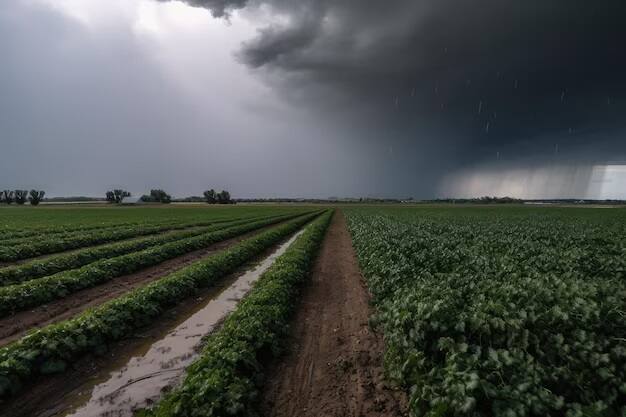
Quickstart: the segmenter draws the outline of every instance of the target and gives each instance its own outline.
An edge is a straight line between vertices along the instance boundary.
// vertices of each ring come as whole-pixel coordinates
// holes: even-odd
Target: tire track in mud
[[[269,364],[265,389],[261,396],[260,415],[268,417],[312,417],[316,416],[335,417],[348,417],[403,416],[408,415],[406,397],[403,392],[391,388],[385,383],[382,363],[384,344],[382,336],[369,329],[368,321],[371,311],[368,292],[362,279],[343,213],[338,209],[328,230],[310,279],[303,289],[301,301],[293,320],[292,334],[286,342],[289,350],[285,356]]]

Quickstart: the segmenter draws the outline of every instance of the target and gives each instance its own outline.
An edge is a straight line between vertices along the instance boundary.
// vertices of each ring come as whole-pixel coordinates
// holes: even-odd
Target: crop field
[[[0,208],[0,416],[134,416],[141,417],[206,416],[357,416],[362,417],[451,416],[581,416],[624,417],[626,410],[626,210],[564,207],[415,205],[386,205],[329,207],[320,205],[138,206]]]
[[[377,308],[375,320],[384,333],[386,343],[385,364],[388,375],[409,392],[410,409],[417,416],[478,415],[513,416],[546,415],[587,416],[626,416],[626,211],[562,208],[366,209],[347,210],[348,220],[359,262]]]
[[[70,207],[8,208],[0,209],[0,396],[0,404],[16,415],[35,415],[46,412],[45,405],[35,405],[33,409],[21,410],[20,399],[31,394],[45,404],[45,389],[37,388],[48,376],[73,375],[76,362],[90,355],[100,355],[121,341],[132,338],[136,331],[159,322],[159,317],[176,306],[188,303],[205,288],[214,286],[306,226],[315,235],[304,233],[295,245],[306,246],[304,254],[310,257],[332,212],[315,207],[279,206],[243,206],[220,208],[172,207]]]

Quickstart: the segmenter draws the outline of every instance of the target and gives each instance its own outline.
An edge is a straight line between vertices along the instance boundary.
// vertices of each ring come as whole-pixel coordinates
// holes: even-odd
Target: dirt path
[[[285,343],[291,348],[287,355],[269,366],[266,390],[262,396],[261,415],[268,417],[340,417],[406,416],[406,397],[399,391],[390,389],[384,382],[382,359],[384,345],[381,336],[369,329],[368,320],[370,314],[369,295],[362,280],[343,213],[338,210],[333,219],[315,265],[311,279],[303,290],[301,303],[294,318],[291,339]]]
[[[107,301],[118,297],[134,289],[161,278],[213,253],[224,249],[276,225],[271,225],[261,229],[244,234],[212,245],[204,249],[198,250],[161,263],[134,273],[115,278],[100,285],[82,290],[63,298],[29,310],[19,312],[11,316],[0,318],[0,347],[5,345],[24,336],[30,329],[42,327],[67,319],[87,309],[101,304]]]

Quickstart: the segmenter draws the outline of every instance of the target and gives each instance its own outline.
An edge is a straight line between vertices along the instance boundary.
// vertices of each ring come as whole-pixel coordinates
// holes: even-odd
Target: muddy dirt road
[[[329,228],[311,277],[302,292],[302,299],[293,320],[291,338],[285,343],[289,350],[286,355],[271,364],[268,374],[266,389],[262,394],[261,415],[268,417],[349,417],[406,416],[406,400],[402,392],[389,388],[384,381],[382,364],[383,342],[381,336],[373,332],[367,324],[370,313],[369,296],[361,276],[343,213],[337,210]]]

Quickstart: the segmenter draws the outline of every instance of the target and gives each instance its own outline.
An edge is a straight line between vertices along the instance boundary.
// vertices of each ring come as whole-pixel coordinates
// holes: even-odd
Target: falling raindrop
[[[500,153],[498,150],[496,154],[497,160],[501,159],[500,158]]]
[[[491,122],[487,122],[485,130],[487,134],[489,133],[490,123]]]
[[[399,99],[396,95],[395,102],[395,107],[398,108],[399,106]]]
[[[566,91],[567,90],[563,90],[561,94],[560,100],[562,104],[563,102],[565,97]]]
[[[493,118],[496,119],[497,119],[497,112],[494,112],[493,114]]]
[[[411,97],[414,97],[415,95],[415,87],[413,87],[411,93]]]
[[[607,97],[607,105],[611,105],[611,98],[609,97]]]
[[[479,101],[478,110],[478,114],[481,114],[482,110],[482,105],[483,105],[482,101]]]

